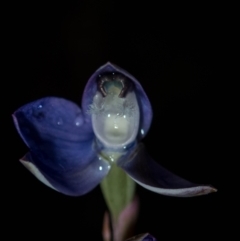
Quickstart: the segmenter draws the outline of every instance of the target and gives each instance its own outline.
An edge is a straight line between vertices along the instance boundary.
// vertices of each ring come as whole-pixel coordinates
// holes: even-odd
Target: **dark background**
[[[141,201],[141,209],[136,233],[150,232],[160,240],[166,237],[170,240],[175,238],[184,239],[215,237],[224,232],[224,215],[227,209],[223,194],[225,180],[223,176],[223,164],[220,160],[223,156],[221,124],[222,110],[224,103],[219,89],[222,76],[222,64],[223,53],[222,42],[224,15],[218,14],[218,10],[209,6],[165,6],[146,2],[136,5],[121,1],[69,1],[58,4],[37,2],[12,6],[7,22],[12,27],[8,28],[10,65],[11,69],[8,73],[9,85],[6,128],[8,133],[6,139],[8,154],[6,169],[2,169],[2,174],[8,174],[3,186],[4,196],[7,202],[5,224],[13,229],[7,235],[16,235],[27,240],[33,237],[52,237],[56,239],[66,236],[70,240],[101,240],[102,217],[106,207],[98,187],[85,196],[75,198],[62,195],[47,188],[33,177],[18,161],[28,150],[18,135],[11,120],[11,113],[22,105],[45,96],[59,96],[80,104],[83,89],[90,75],[99,67],[109,61],[118,65],[125,69],[137,78],[145,90],[152,104],[154,116],[152,126],[144,142],[149,152],[155,160],[177,174],[196,183],[213,184],[219,191],[210,195],[192,198],[175,198],[158,195],[138,186],[137,191]]]

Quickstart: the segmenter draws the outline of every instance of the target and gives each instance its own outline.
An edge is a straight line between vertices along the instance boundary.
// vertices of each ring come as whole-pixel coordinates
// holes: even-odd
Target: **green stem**
[[[135,182],[120,168],[113,162],[111,166],[111,168],[108,174],[103,180],[100,185],[105,200],[112,217],[114,223],[115,222],[117,221],[119,216],[121,212],[133,199],[135,192]]]

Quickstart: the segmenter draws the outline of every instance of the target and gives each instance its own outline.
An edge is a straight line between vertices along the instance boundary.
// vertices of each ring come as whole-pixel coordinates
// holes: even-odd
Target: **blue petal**
[[[51,162],[52,160],[43,159],[39,159],[39,157],[33,153],[27,153],[20,161],[36,178],[49,187],[57,191],[67,195],[74,196],[78,196],[86,194],[99,184],[102,179],[106,176],[110,168],[109,164],[105,161],[96,157],[92,160],[91,160],[89,164],[84,167],[76,166],[71,169],[67,170],[60,168],[58,170],[51,168],[45,168],[42,164],[46,162]]]
[[[127,241],[156,241],[158,240],[151,235],[152,234],[146,233],[145,234],[141,234],[126,240]]]
[[[118,161],[118,165],[126,171],[130,177],[134,180],[140,185],[147,189],[152,191],[163,195],[183,197],[187,197],[207,194],[212,192],[216,192],[216,189],[208,185],[198,185],[190,182],[172,173],[161,166],[153,160],[151,158],[146,152],[143,144],[139,144],[129,155],[122,158]]]
[[[137,79],[127,72],[119,67],[108,62],[104,65],[99,68],[90,78],[85,88],[82,100],[82,109],[85,114],[88,110],[90,104],[91,106],[93,99],[93,98],[97,91],[97,82],[98,76],[104,73],[109,73],[116,72],[120,73],[125,76],[129,79],[134,83],[135,91],[138,99],[140,111],[141,120],[140,121],[140,126],[138,136],[139,139],[141,139],[145,136],[149,129],[151,124],[152,118],[152,108],[149,100],[145,92],[140,84]],[[90,115],[87,119],[88,122],[92,122],[91,121]]]
[[[32,162],[46,178],[54,188],[63,193],[70,195],[82,195],[94,188],[108,172],[108,164],[98,158],[94,143],[94,135],[92,131],[91,123],[86,122],[80,108],[75,104],[64,99],[53,97],[47,97],[28,104],[18,109],[13,115],[15,125],[20,135],[30,149],[30,153],[23,160]]]

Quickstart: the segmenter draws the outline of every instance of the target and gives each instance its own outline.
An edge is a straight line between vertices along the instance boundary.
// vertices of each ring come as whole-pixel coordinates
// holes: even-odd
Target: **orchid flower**
[[[206,194],[217,190],[208,185],[198,185],[190,182],[172,173],[161,166],[150,157],[140,141],[144,138],[150,127],[152,119],[152,109],[149,100],[140,83],[129,73],[115,65],[108,63],[98,69],[90,78],[84,90],[82,101],[82,108],[68,100],[55,97],[46,97],[25,105],[14,112],[13,117],[17,131],[30,150],[20,161],[28,169],[42,182],[53,189],[66,195],[77,196],[83,195],[89,192],[94,188],[107,176],[113,165],[123,170],[137,183],[149,190],[164,195],[186,197]]]

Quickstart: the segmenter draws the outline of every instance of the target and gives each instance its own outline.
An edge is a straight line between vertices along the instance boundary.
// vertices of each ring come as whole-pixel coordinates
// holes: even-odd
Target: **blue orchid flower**
[[[152,108],[147,96],[139,82],[129,73],[115,65],[107,63],[96,71],[90,78],[84,90],[81,109],[72,102],[61,98],[53,97],[46,97],[25,105],[14,112],[13,117],[16,129],[30,150],[20,161],[26,167],[43,183],[59,192],[69,195],[76,196],[83,195],[95,188],[108,173],[113,163],[124,170],[135,182],[152,191],[164,195],[185,197],[206,194],[217,190],[208,185],[197,185],[175,175],[161,166],[148,155],[141,141],[147,133],[150,127],[152,119]]]

